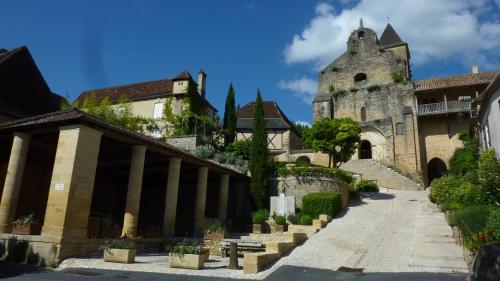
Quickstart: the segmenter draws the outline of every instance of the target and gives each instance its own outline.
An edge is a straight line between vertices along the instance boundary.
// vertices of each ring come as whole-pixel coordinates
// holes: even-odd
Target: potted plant
[[[170,267],[173,268],[195,269],[197,270],[203,268],[205,263],[208,259],[206,252],[201,245],[196,243],[183,240],[182,242],[175,245],[169,249],[170,263]]]
[[[253,233],[264,233],[263,226],[264,222],[268,219],[269,215],[269,213],[267,210],[263,209],[252,213],[253,231]]]
[[[277,217],[276,215],[275,222],[276,223],[275,230],[276,232],[281,233],[285,231],[287,231],[287,224],[286,219],[284,216],[278,215]]]
[[[223,240],[225,236],[225,228],[223,225],[222,220],[218,219],[208,228],[204,235],[204,239],[207,240],[214,240],[216,241]]]
[[[23,235],[39,235],[41,231],[41,226],[33,213],[26,216],[22,216],[13,222],[12,233],[12,234]]]
[[[133,263],[135,260],[136,252],[135,243],[130,240],[122,239],[124,240],[115,240],[110,243],[103,246],[104,250],[104,261],[108,262],[125,263]]]

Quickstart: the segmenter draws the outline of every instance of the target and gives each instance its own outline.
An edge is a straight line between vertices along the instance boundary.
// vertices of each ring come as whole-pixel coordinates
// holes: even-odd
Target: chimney
[[[200,69],[198,73],[198,90],[199,94],[203,97],[205,96],[206,80],[207,75],[206,74],[203,69]]]
[[[478,74],[479,72],[479,67],[476,65],[472,65],[472,74]]]

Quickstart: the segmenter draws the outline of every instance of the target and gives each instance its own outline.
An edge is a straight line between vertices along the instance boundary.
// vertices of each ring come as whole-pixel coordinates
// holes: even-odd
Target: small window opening
[[[359,31],[358,33],[358,37],[359,39],[363,39],[365,36],[365,32],[363,31]]]
[[[354,82],[359,82],[367,80],[367,75],[364,73],[359,73],[355,75],[354,78]]]

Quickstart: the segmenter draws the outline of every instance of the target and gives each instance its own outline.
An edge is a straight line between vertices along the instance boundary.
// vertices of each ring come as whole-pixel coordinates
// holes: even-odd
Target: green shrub
[[[397,72],[393,72],[391,75],[394,83],[401,83],[405,82],[406,76],[404,71],[401,71]]]
[[[202,245],[197,242],[185,240],[183,240],[183,241],[173,246],[168,248],[168,250],[172,256],[176,256],[182,258],[187,254],[194,254],[199,255],[203,253],[203,249]]]
[[[498,207],[492,210],[489,215],[486,224],[486,229],[490,229],[493,230],[495,235],[496,239],[500,241],[500,208]]]
[[[300,217],[300,224],[303,225],[312,225],[312,220],[313,220],[311,216],[308,215],[304,215]]]
[[[114,240],[108,245],[107,246],[108,249],[135,249],[135,243],[129,240],[125,239],[123,240]]]
[[[370,92],[376,91],[380,90],[380,86],[375,84],[373,85],[371,85],[367,87],[367,91]]]
[[[479,183],[483,194],[482,198],[484,203],[494,205],[500,205],[500,162],[496,158],[494,150],[490,149],[482,152],[479,158],[478,163],[478,169]]]
[[[357,191],[374,192],[379,192],[379,188],[376,182],[367,180],[362,180],[357,183],[356,188]]]
[[[302,214],[310,216],[317,219],[320,214],[325,214],[334,217],[341,211],[341,194],[338,192],[334,192],[330,193],[311,193],[307,194],[303,197],[302,204]]]
[[[477,233],[483,230],[486,226],[487,221],[491,210],[491,206],[481,205],[474,206],[468,206],[462,209],[458,210],[454,212],[454,216],[458,224],[465,234],[463,235],[468,237],[474,233]]]
[[[290,214],[292,215],[288,215],[287,218],[288,221],[293,224],[298,224],[299,222],[299,217],[300,216],[296,215]]]
[[[434,179],[431,184],[430,191],[430,197],[434,200],[430,200],[440,204],[445,201],[449,195],[451,189],[460,185],[463,181],[463,179],[457,176],[452,175],[448,175],[437,179]]]
[[[261,224],[265,222],[269,217],[270,214],[268,210],[264,209],[262,209],[252,213],[252,220],[253,224]]]
[[[451,226],[458,226],[459,224],[456,216],[455,215],[455,211],[451,211],[447,217],[447,223]]]
[[[213,159],[215,155],[215,148],[211,146],[205,145],[203,146],[199,146],[195,149],[194,154],[198,157],[205,159]]]
[[[336,100],[341,97],[345,96],[347,93],[347,91],[343,90],[335,90],[332,94],[332,95],[334,98]]]
[[[244,160],[249,160],[250,154],[251,145],[251,141],[247,140],[237,140],[239,141],[235,141],[227,146],[225,152],[240,158]]]
[[[459,186],[454,187],[450,188],[448,198],[444,203],[449,200],[450,209],[453,205],[454,208],[459,208],[463,206],[473,205],[479,203],[478,199],[480,191],[477,185],[475,185],[467,181],[462,181]]]
[[[479,148],[478,144],[469,133],[461,133],[458,138],[463,141],[464,147],[456,149],[453,154],[449,161],[449,173],[459,176],[466,176],[472,179],[478,176],[476,175],[477,167],[477,161],[479,157]]]
[[[276,224],[281,225],[285,225],[286,223],[286,218],[284,216],[280,215],[278,215],[277,217],[276,215],[275,222]]]

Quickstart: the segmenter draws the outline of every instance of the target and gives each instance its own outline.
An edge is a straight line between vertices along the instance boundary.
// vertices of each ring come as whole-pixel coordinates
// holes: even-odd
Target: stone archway
[[[362,140],[364,141],[361,141],[360,146],[358,153],[358,158],[361,159],[372,159],[372,146],[370,142],[366,140]]]
[[[447,173],[447,167],[445,163],[442,159],[435,157],[430,160],[427,165],[427,174],[429,186],[433,180],[441,177]]]
[[[360,135],[361,139],[360,146],[356,155],[360,159],[373,159],[382,162],[387,162],[387,158],[388,154],[387,149],[388,144],[386,139],[380,130],[371,126],[362,126],[361,130],[362,130]],[[369,143],[371,150],[371,155],[363,155],[365,158],[361,158],[360,150],[363,149],[361,145],[363,145],[363,141],[367,141]],[[362,153],[369,153],[367,143],[366,142],[364,148],[367,152]],[[366,158],[369,156],[371,158]]]

